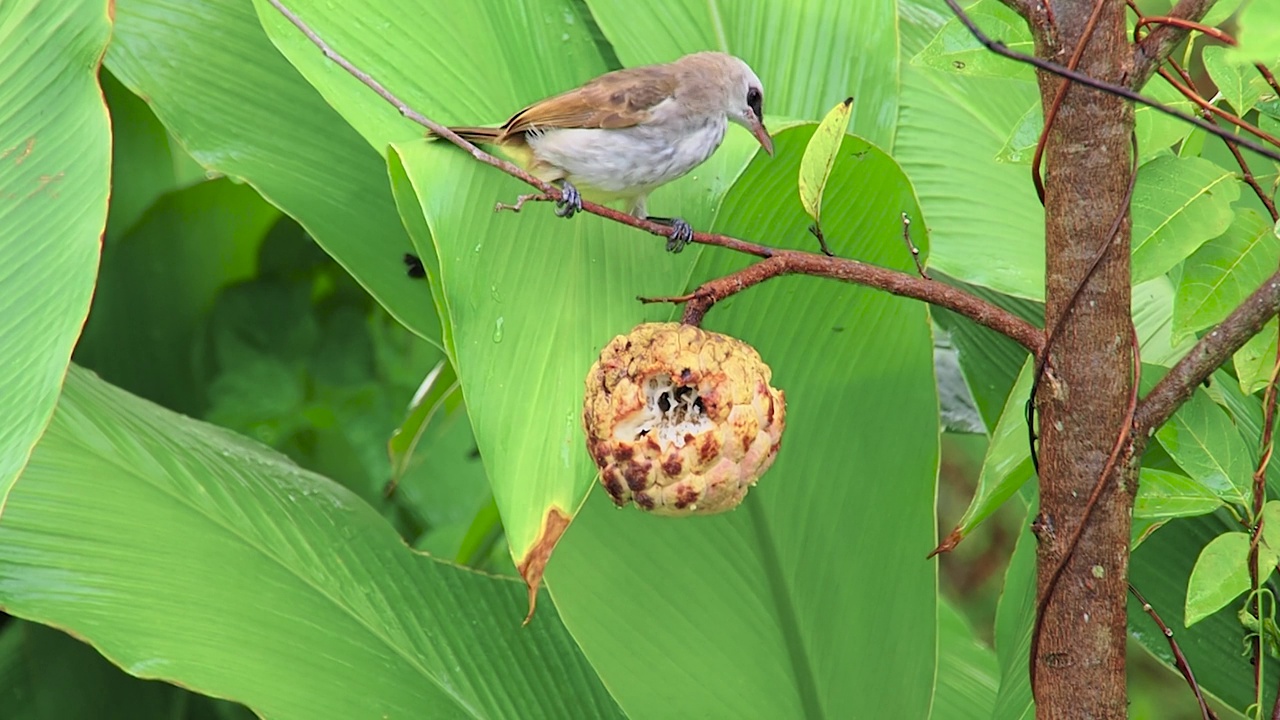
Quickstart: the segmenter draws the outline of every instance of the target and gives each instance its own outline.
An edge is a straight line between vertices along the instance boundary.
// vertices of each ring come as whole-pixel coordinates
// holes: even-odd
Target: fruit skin
[[[619,507],[634,501],[639,508],[662,515],[714,514],[735,508],[776,458],[785,421],[785,393],[770,386],[771,371],[753,347],[736,338],[677,323],[645,323],[608,343],[587,375],[583,417],[588,450],[600,469],[600,482]]]

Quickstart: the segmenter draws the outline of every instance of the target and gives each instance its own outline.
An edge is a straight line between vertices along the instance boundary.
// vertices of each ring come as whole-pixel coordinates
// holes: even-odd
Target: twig
[[[761,262],[729,277],[741,275],[749,280],[746,287],[781,274],[806,274],[874,287],[896,295],[918,299],[950,309],[980,324],[1006,335],[1024,346],[1034,354],[1039,352],[1042,342],[1041,331],[1015,315],[953,287],[905,273],[865,264],[857,261],[791,250],[782,250],[719,234],[694,232],[693,242],[721,247],[765,259],[782,258],[759,277]],[[427,128],[440,137],[464,149],[476,159],[523,181],[555,200],[561,198],[559,189],[529,174],[514,164],[492,156],[414,110],[370,76],[334,50],[294,13],[277,0],[267,0],[330,59],[358,79],[394,107],[405,117]],[[585,200],[582,210],[666,238],[670,233],[670,226],[637,218]],[[731,283],[716,285],[714,281],[703,287],[711,286],[707,308],[730,294]]]
[[[931,279],[924,268],[920,258],[920,252],[911,239],[910,234],[910,229],[911,221],[910,217],[906,212],[902,212],[901,216],[903,231],[902,237],[915,265],[918,275],[923,279],[927,280]]]
[[[1261,600],[1258,591],[1261,579],[1259,564],[1259,546],[1264,530],[1265,517],[1263,513],[1266,491],[1266,473],[1273,451],[1273,435],[1276,405],[1276,384],[1280,371],[1280,347],[1263,396],[1263,428],[1260,443],[1260,458],[1252,478],[1252,524],[1247,562],[1255,616],[1262,618]],[[1253,645],[1255,694],[1260,697],[1262,682],[1262,663],[1260,659],[1263,648],[1263,638],[1261,632]]]
[[[1267,66],[1261,63],[1256,63],[1255,67],[1265,79],[1269,85],[1278,96],[1280,96],[1280,83],[1278,83],[1276,78],[1271,72]]]
[[[527,201],[540,202],[552,201],[556,199],[545,193],[533,193],[520,195],[514,204],[508,204],[499,202],[495,206],[495,212],[502,211],[510,211],[514,213],[519,213]]]
[[[1004,57],[1026,63],[1045,71],[1074,81],[1086,86],[1128,99],[1189,123],[1207,132],[1220,137],[1231,135],[1226,130],[1206,121],[1177,110],[1145,96],[1125,86],[1107,82],[1069,69],[1056,63],[1012,50],[999,41],[994,40],[984,33],[960,7],[956,0],[944,0],[948,6],[978,41],[990,50]],[[1240,137],[1237,142],[1249,149],[1270,159],[1280,161],[1280,152]]]
[[[1132,88],[1141,88],[1169,54],[1190,33],[1187,28],[1171,24],[1165,24],[1150,33],[1142,42],[1135,45],[1133,69],[1130,74],[1129,83]],[[1181,19],[1194,22],[1201,20],[1215,4],[1216,0],[1182,0],[1172,8],[1167,17]]]
[[[1133,584],[1129,582],[1128,587],[1129,591],[1142,606],[1143,610],[1152,618],[1166,638],[1175,660],[1175,666],[1185,679],[1192,690],[1197,700],[1203,720],[1217,720],[1217,716],[1208,705],[1191,669],[1189,662],[1174,638],[1174,633],[1161,618],[1154,608],[1142,595]]]
[[[936,281],[924,280],[909,274],[841,258],[828,258],[812,253],[790,250],[779,250],[773,257],[757,262],[729,275],[705,283],[690,293],[676,297],[640,298],[642,302],[686,303],[684,323],[697,325],[708,310],[721,300],[774,277],[792,274],[810,275],[874,287],[899,296],[923,300],[953,311],[1018,342],[1034,354],[1040,354],[1043,338],[1042,331],[1022,319],[961,290]]]
[[[1190,31],[1197,31],[1231,45],[1237,45],[1237,41],[1233,37],[1217,28],[1209,26],[1184,18],[1173,16],[1143,16],[1135,26],[1135,37],[1139,29],[1151,25],[1169,25]]]

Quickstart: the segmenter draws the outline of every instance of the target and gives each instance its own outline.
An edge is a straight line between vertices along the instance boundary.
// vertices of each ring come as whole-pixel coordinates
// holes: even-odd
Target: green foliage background
[[[740,509],[723,516],[670,521],[612,508],[595,487],[579,424],[583,379],[600,346],[641,321],[673,319],[675,310],[634,298],[678,294],[748,263],[727,251],[695,247],[671,256],[660,240],[587,215],[565,223],[543,206],[493,213],[523,190],[516,181],[437,143],[323,56],[264,0],[14,0],[0,5],[0,469],[0,654],[0,703],[5,717],[355,718],[360,717],[1030,717],[1026,664],[1035,568],[1025,517],[1035,500],[1022,416],[1026,352],[959,317],[866,289],[799,277],[776,279],[717,305],[706,325],[754,344],[787,394],[789,426],[780,459]],[[1042,219],[1025,167],[1042,122],[1031,72],[982,52],[936,1],[511,0],[500,3],[376,0],[342,4],[297,0],[289,5],[333,46],[432,119],[484,124],[607,70],[714,48],[742,55],[762,76],[778,154],[769,159],[737,128],[710,162],[653,196],[651,207],[704,228],[782,247],[815,250],[796,187],[801,159],[821,117],[850,94],[853,113],[823,193],[822,227],[836,254],[911,272],[899,225],[904,212],[932,273],[1038,322],[1043,284]],[[1237,523],[1257,451],[1260,391],[1274,359],[1274,323],[1159,433],[1139,490],[1134,580],[1178,633],[1204,688],[1238,711],[1254,700],[1234,595],[1213,606],[1185,600],[1196,575],[1239,571],[1239,557],[1196,563],[1202,547]],[[1275,230],[1219,145],[1164,117],[1137,111],[1143,163],[1134,199],[1135,308],[1148,384],[1276,267]],[[938,579],[938,523],[972,539],[1011,530],[1017,544],[995,542],[994,586],[972,595]],[[1228,105],[1275,132],[1280,101],[1240,72],[1240,58],[1211,50],[1203,63]],[[528,555],[553,507],[575,516],[551,560],[532,624],[515,565]],[[972,14],[1016,48],[1030,39],[1001,2],[981,0]],[[1136,605],[1130,611],[1135,655],[1170,663],[1164,639]],[[943,449],[975,466],[959,500],[937,486]],[[1173,717],[1190,703],[1138,694],[1134,716]],[[1274,195],[1277,166],[1254,157],[1256,173]],[[405,253],[422,257],[426,281],[405,273]],[[935,374],[935,353],[958,362],[959,375]],[[1206,618],[1183,632],[1182,615]]]

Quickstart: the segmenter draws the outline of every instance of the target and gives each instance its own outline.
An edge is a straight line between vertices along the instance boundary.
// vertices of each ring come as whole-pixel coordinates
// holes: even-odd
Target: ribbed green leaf
[[[81,370],[72,371],[55,417],[10,498],[0,529],[0,606],[10,613],[72,631],[136,677],[167,679],[206,694],[242,701],[265,718],[452,717],[553,717],[573,707],[585,717],[612,717],[617,710],[548,604],[529,627],[520,627],[527,594],[520,582],[477,574],[411,551],[377,512],[350,492],[233,433],[176,415],[110,386]]]
[[[869,290],[813,278],[774,279],[713,308],[705,325],[751,342],[773,369],[773,383],[787,393],[787,426],[778,460],[736,511],[717,517],[664,520],[630,510],[614,511],[599,492],[589,499],[549,565],[549,584],[566,623],[629,715],[664,718],[673,706],[690,716],[773,717],[924,717],[934,675],[935,626],[916,621],[935,612],[935,565],[923,557],[936,543],[932,505],[938,415],[929,327],[923,306]],[[917,212],[910,187],[891,159],[853,136],[846,137],[824,199],[824,226],[835,253],[906,270],[913,264],[902,242],[899,212]],[[776,158],[758,155],[724,200],[714,228],[735,235],[764,234],[795,246],[813,243],[803,230],[809,222],[793,190],[800,157],[815,127],[811,124],[778,133]],[[694,272],[694,281],[723,275],[746,262],[733,254],[705,252]],[[864,538],[875,538],[875,553],[863,542],[846,542],[851,526]],[[626,617],[660,618],[661,625],[618,623]],[[672,656],[697,671],[671,673]],[[923,233],[914,242],[928,251]]]
[[[0,7],[0,340],[0,485],[0,507],[52,413],[75,341],[87,314],[98,262],[99,242],[105,226],[110,173],[110,139],[107,113],[95,75],[111,29],[107,3],[100,0],[6,0]]]

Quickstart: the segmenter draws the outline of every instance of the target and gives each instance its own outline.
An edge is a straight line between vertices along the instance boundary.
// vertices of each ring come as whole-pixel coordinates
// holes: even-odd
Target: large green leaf
[[[897,9],[894,0],[862,0],[858,2],[834,2],[823,0],[585,0],[592,14],[626,66],[670,61],[686,53],[702,50],[719,50],[740,56],[757,72],[765,89],[765,114],[819,120],[836,102],[853,95],[850,130],[887,149],[893,142],[899,97]]]
[[[581,3],[573,0],[517,0],[499,3],[424,3],[413,0],[363,0],[339,4],[322,0],[284,0],[284,4],[299,16],[329,44],[419,112],[441,123],[475,125],[500,123],[527,104],[578,85],[608,70],[582,14]],[[403,118],[397,110],[327,58],[266,0],[254,0],[264,28],[277,46],[343,117],[380,153],[391,143],[422,138],[423,128]]]
[[[1161,445],[1187,474],[1223,500],[1243,505],[1252,483],[1252,461],[1249,449],[1224,410],[1214,403],[1203,390],[1197,390],[1193,395],[1155,435]]]
[[[1023,298],[1041,299],[1044,285],[1043,216],[1026,168],[995,160],[1009,135],[1027,110],[1039,97],[1034,83],[1013,79],[963,77],[954,73],[915,65],[902,66],[901,99],[892,154],[901,163],[914,184],[929,225],[932,250],[929,264],[957,279]],[[927,43],[952,14],[942,0],[901,0],[899,21],[903,53],[911,57]]]
[[[1250,208],[1237,210],[1232,223],[1223,234],[1207,242],[1188,258],[1181,274],[1174,310],[1174,336],[1185,336],[1220,322],[1275,271],[1280,255],[1270,223]]]
[[[977,638],[969,622],[953,604],[944,600],[939,602],[938,611],[939,641],[939,661],[937,683],[931,717],[937,720],[987,720],[991,719],[999,680],[999,673],[994,652]]]
[[[0,507],[52,413],[74,344],[87,314],[98,262],[99,240],[105,228],[110,167],[110,143],[107,111],[95,76],[110,30],[108,3],[98,0],[8,0],[0,6],[0,388]]]
[[[1233,610],[1218,612],[1186,629],[1183,614],[1190,574],[1202,549],[1212,539],[1225,531],[1242,529],[1222,513],[1174,521],[1153,535],[1134,551],[1131,563],[1130,582],[1139,589],[1168,626],[1174,629],[1176,642],[1190,664],[1202,689],[1240,711],[1254,702],[1253,669],[1243,652],[1245,631]],[[1130,600],[1128,614],[1129,633],[1171,668],[1175,661],[1168,640],[1136,602]],[[1270,708],[1275,694],[1275,662],[1268,659],[1264,706]],[[1188,707],[1195,707],[1191,691],[1183,688]]]
[[[526,594],[520,582],[476,574],[411,551],[373,509],[342,487],[301,469],[279,455],[230,432],[178,416],[75,370],[70,375],[55,417],[12,494],[0,528],[0,604],[12,614],[71,630],[136,677],[168,679],[203,693],[244,702],[265,718],[448,717],[552,717],[573,706],[589,717],[616,716],[616,708],[549,606],[530,627],[519,627]]]
[[[1206,241],[1223,233],[1231,223],[1234,215],[1231,205],[1239,197],[1240,185],[1232,173],[1217,164],[1201,158],[1181,158],[1173,156],[1161,156],[1141,167],[1132,198],[1133,283],[1139,283],[1162,275],[1189,256]]]
[[[792,277],[771,280],[715,307],[706,325],[751,342],[773,369],[774,384],[787,392],[788,425],[777,462],[736,512],[669,522],[630,510],[614,511],[601,493],[593,494],[569,530],[547,572],[553,595],[569,629],[632,717],[665,717],[673,706],[690,716],[767,717],[924,717],[934,672],[935,626],[918,620],[935,611],[935,565],[923,558],[936,541],[932,508],[938,422],[929,327],[923,306],[873,291],[812,278]],[[906,270],[912,262],[901,240],[900,211],[915,212],[913,195],[893,161],[855,137],[847,137],[826,190],[823,224],[834,252]],[[809,224],[793,188],[801,154],[815,127],[809,124],[777,135],[777,158],[757,157],[727,195],[714,227],[730,234],[760,233],[798,245],[812,243],[803,230]],[[745,264],[737,255],[705,252],[693,280],[719,276]],[[629,617],[655,618],[655,624],[618,622]],[[673,657],[681,658],[680,672],[670,670]]]
[[[947,540],[959,542],[988,517],[1035,475],[1031,456],[1026,414],[1026,404],[1030,398],[1034,367],[1033,359],[1027,358],[1008,396],[1004,409],[990,436],[990,440],[975,490],[969,506]]]
[[[243,180],[296,220],[401,322],[426,339],[439,342],[440,331],[425,285],[406,276],[401,256],[412,247],[399,220],[387,183],[384,163],[271,46],[249,4],[241,0],[121,0],[116,3],[117,25],[106,61],[113,73],[129,88],[148,100],[154,112],[195,158],[209,170]]]
[[[1029,661],[1036,603],[1036,539],[1030,528],[1029,519],[1037,508],[1033,502],[1027,514],[1028,521],[1024,522],[1006,572],[996,615],[994,630],[995,646],[1000,673],[1000,682],[992,716],[993,720],[1019,720],[1034,717],[1034,702],[1030,684]],[[1034,496],[1034,489],[1025,494]]]
[[[926,47],[913,59],[912,63],[969,77],[1017,78],[1030,81],[1034,80],[1034,69],[1028,64],[1000,56],[988,50],[960,20],[953,15]],[[1026,54],[1035,54],[1033,39],[1025,21],[1016,11],[997,0],[981,0],[969,7],[965,12],[988,36],[997,39],[1011,49]]]

